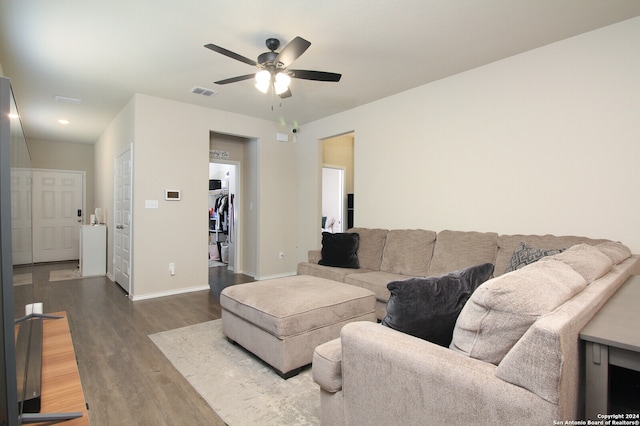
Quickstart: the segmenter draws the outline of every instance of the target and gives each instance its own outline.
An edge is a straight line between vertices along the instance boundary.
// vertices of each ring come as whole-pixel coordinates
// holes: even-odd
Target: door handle
[[[123,225],[118,225],[117,224],[116,229],[123,229],[124,228]]]

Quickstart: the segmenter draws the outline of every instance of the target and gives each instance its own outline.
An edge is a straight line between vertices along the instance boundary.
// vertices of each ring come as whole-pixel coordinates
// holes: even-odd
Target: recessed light
[[[63,125],[68,125],[70,122],[68,120],[64,119],[62,119],[58,120],[59,123]]]
[[[14,113],[10,113],[9,115],[8,113],[8,117],[11,119],[15,119],[19,117],[19,115]]]

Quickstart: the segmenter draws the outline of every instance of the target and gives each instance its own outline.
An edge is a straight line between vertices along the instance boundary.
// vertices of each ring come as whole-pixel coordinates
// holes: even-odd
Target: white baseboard
[[[208,284],[206,285],[200,286],[174,290],[140,295],[130,295],[130,300],[137,301],[156,298],[188,293],[198,291],[206,290],[210,290],[210,286]]]
[[[255,277],[253,278],[258,281],[263,280],[274,279],[278,278],[282,278],[291,276],[295,276],[297,274],[294,272],[290,272],[288,273],[271,275],[267,276]]]

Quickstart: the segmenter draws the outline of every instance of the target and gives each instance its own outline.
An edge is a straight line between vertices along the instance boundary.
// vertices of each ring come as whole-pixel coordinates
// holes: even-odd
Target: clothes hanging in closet
[[[214,201],[214,206],[210,215],[211,219],[213,219],[213,225],[210,230],[215,231],[215,242],[217,246],[219,259],[223,262],[222,249],[222,243],[224,242],[231,243],[233,238],[234,228],[233,219],[234,215],[233,206],[234,194],[228,194],[220,194]],[[220,239],[219,233],[223,234],[225,237]]]
[[[216,198],[214,206],[214,213],[215,221],[214,230],[221,231],[225,234],[228,234],[230,218],[230,196],[227,194],[223,194]]]

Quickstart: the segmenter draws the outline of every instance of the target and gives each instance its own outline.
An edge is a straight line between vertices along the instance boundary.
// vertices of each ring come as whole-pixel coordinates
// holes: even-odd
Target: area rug
[[[13,285],[16,286],[28,285],[32,284],[32,273],[26,273],[22,274],[14,274],[13,277]]]
[[[221,319],[150,335],[150,338],[178,370],[200,394],[220,417],[230,426],[255,425],[319,425],[320,401],[319,386],[312,381],[311,370],[308,366],[298,375],[284,381],[265,363],[240,347],[232,344],[223,336]]]
[[[49,282],[62,281],[71,280],[80,278],[80,269],[65,269],[63,270],[51,270],[49,277]]]
[[[226,266],[228,265],[224,263],[216,260],[209,260],[209,268],[216,267],[221,267]]]

